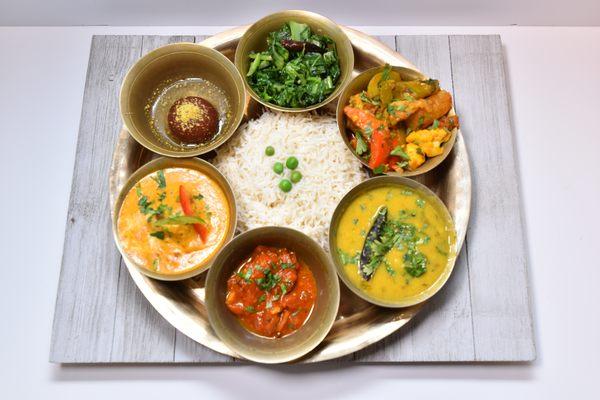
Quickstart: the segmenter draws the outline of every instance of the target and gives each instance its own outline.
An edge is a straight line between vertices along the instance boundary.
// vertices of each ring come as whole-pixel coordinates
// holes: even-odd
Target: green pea
[[[298,159],[296,157],[292,156],[287,158],[286,163],[287,168],[292,169],[290,170],[296,169],[299,163]]]
[[[273,171],[277,174],[282,174],[284,169],[284,167],[282,163],[280,162],[275,162],[273,166]]]
[[[302,175],[301,172],[297,171],[293,171],[290,177],[290,178],[293,183],[297,183],[302,179]]]
[[[292,183],[287,179],[282,179],[279,183],[279,188],[284,192],[289,192],[292,188]]]
[[[273,156],[275,153],[275,149],[271,146],[267,146],[265,150],[265,154],[268,156]]]

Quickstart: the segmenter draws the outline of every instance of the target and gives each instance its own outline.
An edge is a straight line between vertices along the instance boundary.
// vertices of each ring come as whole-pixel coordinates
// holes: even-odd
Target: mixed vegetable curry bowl
[[[349,83],[340,96],[337,108],[337,123],[343,140],[355,156],[376,175],[385,174],[404,176],[414,176],[430,171],[442,162],[451,151],[455,141],[459,125],[458,118],[454,112],[451,93],[441,89],[438,81],[408,68],[385,65],[369,69],[361,73]]]

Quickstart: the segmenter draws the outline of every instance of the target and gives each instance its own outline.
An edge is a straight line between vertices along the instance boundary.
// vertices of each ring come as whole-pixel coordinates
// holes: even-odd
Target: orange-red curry
[[[236,315],[244,327],[252,332],[265,337],[281,337],[289,334],[300,328],[308,318],[314,306],[317,290],[315,280],[310,268],[297,258],[295,253],[285,248],[259,246],[254,249],[251,255],[228,280],[227,289],[226,304],[230,311]]]

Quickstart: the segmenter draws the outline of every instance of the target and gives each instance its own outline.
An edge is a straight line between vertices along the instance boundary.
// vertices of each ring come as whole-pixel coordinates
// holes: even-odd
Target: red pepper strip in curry
[[[179,194],[180,202],[184,215],[189,216],[194,216],[191,204],[191,199],[184,186],[180,184],[179,189]],[[208,229],[205,224],[196,223],[192,225],[205,244],[208,236]]]

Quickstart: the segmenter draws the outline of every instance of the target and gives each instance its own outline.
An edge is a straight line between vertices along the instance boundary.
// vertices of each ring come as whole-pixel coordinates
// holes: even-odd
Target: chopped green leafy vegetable
[[[335,44],[331,38],[313,33],[308,25],[293,21],[289,21],[278,30],[269,33],[267,40],[267,50],[259,53],[251,53],[247,56],[252,59],[246,75],[250,86],[263,100],[283,107],[294,108],[304,108],[321,102],[333,92],[341,74],[340,67]]]

